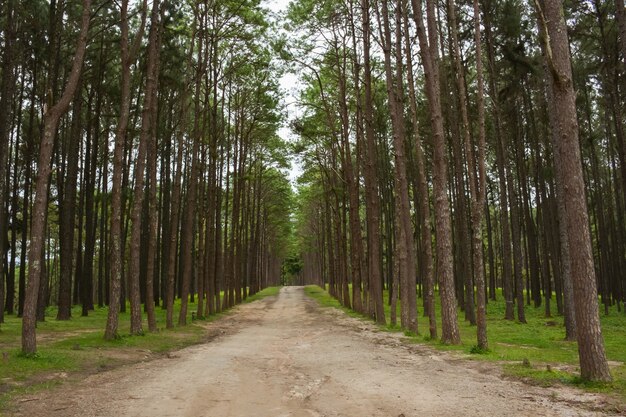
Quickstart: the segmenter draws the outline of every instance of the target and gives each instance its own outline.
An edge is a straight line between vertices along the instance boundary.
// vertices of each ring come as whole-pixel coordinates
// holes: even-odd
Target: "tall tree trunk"
[[[5,246],[7,233],[7,223],[8,215],[5,215],[5,205],[8,200],[8,187],[6,187],[6,177],[9,158],[8,159],[9,127],[10,110],[13,96],[13,39],[15,35],[13,24],[13,14],[14,4],[13,0],[7,0],[5,7],[5,12],[6,24],[4,32],[4,59],[2,65],[2,78],[0,82],[0,126],[0,323],[4,322],[5,292],[5,254],[6,250]]]
[[[394,155],[394,187],[396,199],[395,210],[395,238],[396,246],[394,256],[397,260],[398,264],[401,304],[401,324],[403,328],[417,333],[417,315],[415,297],[416,275],[415,257],[413,245],[413,237],[408,190],[408,183],[406,167],[405,134],[404,121],[402,107],[403,96],[402,98],[403,84],[402,79],[401,14],[400,1],[396,5],[396,39],[392,41],[388,4],[388,0],[383,0],[382,5],[383,29],[383,48],[385,59],[385,66],[387,93],[389,100],[392,124]],[[396,59],[396,69],[395,80],[392,66],[391,57],[392,52]]]
[[[344,176],[349,199],[350,248],[352,283],[352,303],[355,311],[363,312],[361,289],[362,278],[364,271],[362,239],[359,210],[359,183],[356,175],[352,158],[351,146],[349,140],[350,121],[348,108],[347,85],[347,52],[345,46],[340,53],[336,51],[339,74],[339,101],[341,120],[341,151]],[[357,83],[359,75],[357,73],[354,78]],[[353,24],[350,30],[354,30]]]
[[[478,0],[473,0],[474,24],[474,37],[476,53],[477,93],[478,123],[478,153],[475,157],[473,146],[466,142],[466,154],[469,154],[470,170],[470,188],[472,196],[471,212],[474,271],[474,281],[476,285],[476,311],[477,333],[477,344],[479,348],[484,350],[488,349],[486,313],[486,296],[483,247],[483,221],[486,198],[486,188],[485,147],[486,147],[484,90],[481,35],[480,28],[480,14]],[[476,170],[478,178],[474,178],[474,166]]]
[[[97,208],[95,205],[95,195],[97,179],[96,176],[98,165],[98,155],[100,136],[100,118],[102,107],[103,95],[98,92],[96,101],[94,117],[88,124],[87,147],[85,169],[85,185],[82,190],[85,197],[85,240],[82,273],[80,276],[80,298],[82,306],[81,316],[87,316],[89,311],[93,309],[93,280],[94,260],[97,220]],[[102,73],[100,73],[98,81],[98,86],[102,86]],[[93,133],[89,133],[92,127],[94,122]]]
[[[36,192],[33,207],[33,217],[29,250],[29,257],[28,284],[26,289],[22,330],[22,350],[24,354],[34,354],[36,350],[36,313],[40,276],[42,269],[41,259],[44,248],[44,241],[46,225],[46,215],[48,203],[48,188],[50,177],[53,146],[59,121],[68,108],[77,87],[82,70],[87,43],[87,38],[90,22],[91,0],[82,0],[83,7],[79,38],[73,60],[72,68],[64,91],[58,102],[45,110],[44,115],[43,129],[39,155],[37,178],[35,188]]]
[[[507,179],[510,207],[511,232],[513,253],[513,269],[515,281],[515,296],[519,323],[526,323],[524,305],[524,282],[522,269],[523,263],[521,227],[519,215],[519,203],[516,191],[515,182],[510,168],[507,172]],[[505,142],[504,146],[508,145]]]
[[[25,165],[24,158],[20,158],[20,144],[24,142],[21,135],[16,135],[13,147],[13,185],[11,206],[13,227],[11,231],[11,240],[10,244],[11,256],[8,272],[6,275],[6,286],[5,293],[0,295],[0,322],[4,321],[4,311],[8,314],[14,314],[15,281],[17,258],[17,235],[19,231],[17,226],[18,220],[20,193],[25,192],[19,185],[18,176],[18,170]],[[20,103],[17,114],[22,115],[22,104],[24,96],[25,78],[25,69],[23,69],[20,91]],[[24,117],[19,116],[18,121],[17,130],[20,132]],[[0,294],[4,285],[0,282]],[[22,217],[22,223],[26,223],[26,218]],[[3,280],[2,275],[0,275],[0,280]],[[20,165],[20,159],[22,159],[22,163]],[[24,150],[23,154],[28,153]],[[8,156],[10,159],[10,151]]]
[[[109,341],[118,337],[118,315],[120,308],[120,300],[121,296],[124,252],[122,234],[122,195],[124,160],[124,150],[126,146],[126,138],[130,112],[131,88],[131,79],[130,68],[144,30],[146,11],[146,0],[143,4],[142,22],[139,32],[136,36],[135,43],[132,47],[129,43],[128,6],[129,0],[122,0],[121,9],[121,39],[120,44],[122,60],[121,77],[121,100],[120,113],[116,130],[113,161],[113,172],[111,196],[111,221],[110,230],[111,248],[110,252],[111,276],[109,286],[109,304],[106,328],[104,337]]]
[[[545,54],[548,61],[553,92],[556,106],[551,109],[555,114],[559,130],[555,158],[560,161],[556,168],[561,170],[560,176],[563,181],[564,220],[567,232],[567,239],[570,245],[571,269],[574,297],[576,305],[575,312],[578,334],[578,346],[582,379],[597,381],[610,381],[611,377],[605,353],[598,311],[598,301],[589,228],[589,222],[582,171],[574,88],[572,78],[568,36],[561,0],[545,0],[543,10],[538,0],[536,0],[539,25],[544,27]]]
[[[148,145],[152,128],[153,106],[152,102],[156,97],[156,91],[158,83],[156,68],[159,60],[159,50],[157,41],[159,21],[159,0],[155,0],[152,6],[148,47],[148,54],[146,72],[146,84],[144,94],[141,129],[134,175],[135,182],[133,196],[133,205],[131,215],[132,224],[130,248],[130,260],[129,277],[131,316],[130,334],[143,334],[142,321],[142,315],[140,291],[140,264],[141,260],[140,249],[142,222],[142,211],[144,196],[145,173]]]
[[[36,81],[37,65],[33,70],[33,88],[30,98],[31,102],[29,112],[29,126],[27,136],[26,148],[24,156],[24,162],[26,166],[25,172],[23,210],[22,214],[24,221],[22,222],[21,235],[21,242],[20,265],[26,265],[27,259],[27,249],[28,229],[29,222],[32,226],[32,217],[30,208],[30,204],[32,191],[32,165],[31,161],[36,140],[35,138],[36,134],[34,129],[36,92],[35,88],[37,85]],[[18,316],[23,317],[26,288],[26,268],[20,268],[18,287]]]
[[[100,241],[98,256],[98,276],[97,297],[98,307],[101,308],[105,306],[105,297],[106,285],[109,269],[108,263],[105,261],[108,251],[109,241],[107,237],[107,225],[109,208],[108,197],[108,169],[103,169],[101,177],[100,194],[102,197],[99,231]],[[109,152],[107,147],[103,153],[104,159],[103,166],[108,167]],[[105,135],[108,137],[108,130]]]
[[[360,206],[360,192],[359,169],[360,150],[364,143],[363,114],[361,80],[361,64],[359,60],[357,41],[356,24],[355,1],[351,0],[349,8],[350,16],[349,18],[353,52],[352,55],[353,80],[356,99],[355,132],[355,146],[354,159],[356,163],[352,163],[352,156],[351,152],[346,155],[351,165],[350,170],[353,171],[349,178],[353,185],[350,192],[351,237],[354,235],[352,251],[355,252],[353,262],[358,262],[358,274],[353,277],[352,299],[355,310],[363,314],[366,314],[367,296],[364,292],[366,288],[365,282],[367,273],[366,258],[363,245],[363,240],[359,204]],[[353,217],[355,221],[352,222]]]
[[[447,1],[452,53],[454,64],[458,98],[458,107],[461,117],[460,127],[461,131],[458,140],[454,141],[454,149],[455,168],[458,184],[457,198],[459,202],[458,221],[461,269],[459,272],[462,274],[465,288],[465,317],[472,326],[476,324],[474,296],[474,284],[472,264],[470,260],[472,252],[473,243],[472,239],[473,235],[468,229],[468,218],[466,214],[467,207],[466,198],[463,159],[468,162],[467,174],[472,204],[469,217],[474,220],[475,203],[478,196],[476,180],[474,153],[469,121],[465,75],[458,38],[458,25],[454,0]],[[482,243],[479,254],[482,258]],[[460,150],[464,144],[463,152]],[[472,223],[472,229],[476,228]]]
[[[560,165],[562,160],[558,157],[560,127],[556,112],[552,110],[556,105],[554,87],[550,74],[549,64],[547,56],[548,44],[543,41],[541,45],[544,57],[544,81],[546,92],[551,139],[554,155],[556,199],[556,218],[558,229],[558,238],[553,246],[559,246],[560,263],[559,278],[556,282],[557,291],[557,307],[561,299],[558,286],[562,287],[564,320],[566,332],[565,339],[570,341],[577,340],[577,329],[571,269],[571,259],[570,248],[565,220],[566,216],[565,210],[563,170]],[[542,37],[548,36],[546,25],[539,24],[539,32]]]
[[[81,122],[82,112],[82,100],[80,81],[74,99],[74,105],[72,127],[69,144],[67,167],[63,197],[59,209],[63,214],[60,219],[59,229],[60,249],[60,276],[57,320],[69,320],[71,316],[71,294],[74,234],[76,197],[80,141],[82,134]]]
[[[158,235],[158,225],[157,172],[157,131],[156,127],[157,123],[157,95],[155,90],[152,102],[152,108],[150,140],[148,147],[148,157],[147,170],[149,186],[148,203],[148,220],[147,257],[145,307],[147,313],[149,332],[157,332],[155,312],[155,307],[154,292],[156,273],[156,258]]]
[[[448,195],[446,149],[440,98],[438,58],[438,42],[434,0],[427,0],[428,39],[426,34],[421,0],[412,0],[413,14],[420,45],[420,51],[426,84],[425,88],[429,107],[434,149],[433,160],[433,190],[435,217],[436,251],[437,259],[437,271],[440,278],[440,291],[442,314],[442,342],[453,344],[461,343],[457,320],[456,299],[454,285],[451,238],[452,238],[450,207]]]
[[[157,179],[158,143],[157,132],[158,102],[159,98],[156,86],[151,92],[153,96],[150,102],[150,117],[147,170],[149,186],[148,205],[148,230],[146,283],[145,308],[147,313],[149,332],[157,332],[157,327],[155,313],[155,282],[157,275],[155,271],[157,250],[158,234],[158,218]],[[163,17],[161,17],[156,28],[155,42],[156,54],[159,57],[163,27]],[[158,81],[160,72],[160,61],[158,57],[153,67],[155,83],[158,85]]]
[[[200,115],[199,99],[201,84],[204,73],[204,63],[203,56],[206,56],[203,46],[203,39],[201,35],[198,42],[198,55],[200,64],[197,69],[196,75],[196,79],[194,111],[194,129],[192,137],[193,144],[192,147],[190,174],[187,198],[187,203],[181,236],[182,241],[181,250],[182,261],[183,266],[181,288],[181,307],[178,321],[179,325],[186,325],[187,316],[187,312],[193,267],[193,256],[194,226],[196,218],[196,207],[197,185],[199,173],[199,162],[198,158],[200,142]],[[206,15],[195,17],[200,20],[200,34],[202,34]]]
[[[495,57],[494,44],[491,23],[492,9],[492,2],[488,1],[483,14],[483,19],[485,27],[487,52],[489,73],[489,92],[493,106],[493,111],[495,130],[496,166],[497,164],[500,207],[500,220],[502,239],[502,283],[505,302],[505,320],[514,320],[513,282],[512,267],[511,238],[511,233],[509,217],[509,207],[507,185],[507,165],[506,149],[503,145],[503,137],[501,125],[500,110],[497,87],[496,89]]]
[[[411,114],[411,119],[413,127],[413,136],[417,169],[417,194],[418,218],[421,246],[422,277],[424,288],[424,303],[425,313],[429,319],[429,335],[434,341],[437,337],[436,315],[434,293],[435,283],[432,248],[432,233],[429,192],[427,183],[426,166],[422,141],[419,132],[417,103],[413,71],[414,71],[408,19],[408,9],[403,14],[403,20],[405,44],[405,54],[407,61],[407,81],[409,89],[409,95]]]
[[[370,17],[370,0],[361,0],[362,16],[363,42],[364,66],[364,87],[365,91],[364,116],[367,147],[364,170],[366,193],[366,205],[369,283],[370,292],[369,299],[373,306],[370,310],[379,324],[385,324],[385,317],[383,301],[380,258],[381,258],[380,235],[379,225],[380,217],[380,210],[378,193],[376,185],[377,181],[377,175],[376,170],[378,155],[376,147],[373,114],[373,100],[370,49],[371,34]]]
[[[484,209],[486,219],[487,239],[488,244],[489,270],[489,299],[496,301],[496,290],[497,286],[495,260],[494,240],[493,235],[494,235],[493,230],[494,228],[492,224],[489,202],[486,201]]]
[[[541,277],[539,251],[539,238],[537,228],[532,212],[530,182],[534,175],[535,183],[538,175],[538,159],[533,154],[529,166],[533,167],[529,173],[527,173],[526,163],[519,168],[523,178],[522,183],[524,221],[527,234],[529,258],[529,272],[533,303],[535,308],[539,308],[542,302],[541,291]],[[530,121],[527,134],[530,142],[529,146],[539,152],[537,139],[538,133],[534,123],[536,119],[534,114],[530,96],[526,82],[523,95],[524,101],[524,107]],[[520,148],[517,152],[523,156],[524,149]],[[537,195],[538,186],[534,192]]]

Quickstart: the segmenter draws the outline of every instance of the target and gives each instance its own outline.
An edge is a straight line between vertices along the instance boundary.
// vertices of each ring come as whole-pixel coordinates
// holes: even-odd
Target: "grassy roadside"
[[[543,308],[526,307],[527,325],[504,320],[504,302],[501,296],[497,301],[490,301],[487,307],[487,322],[490,351],[478,354],[473,354],[476,338],[476,328],[464,320],[463,312],[459,311],[459,327],[463,344],[455,346],[442,344],[439,340],[431,340],[428,336],[428,319],[422,316],[422,300],[418,298],[420,334],[416,335],[405,332],[411,343],[422,343],[440,350],[457,351],[468,354],[468,359],[494,361],[502,364],[504,374],[543,386],[558,384],[574,385],[589,391],[613,394],[626,403],[626,328],[626,317],[623,312],[611,311],[609,316],[601,316],[607,354],[611,364],[614,381],[609,384],[597,384],[581,382],[579,376],[577,343],[563,341],[564,334],[563,317],[545,318]],[[339,308],[354,317],[370,319],[342,306],[323,289],[317,286],[309,286],[305,288],[306,294],[319,302],[321,306]],[[437,306],[438,334],[441,335],[439,300],[436,296]],[[382,330],[401,332],[399,326],[381,326]],[[389,306],[385,304],[385,312],[388,321],[390,312]]]
[[[128,364],[149,360],[178,349],[205,341],[208,335],[206,323],[217,319],[226,313],[216,314],[204,319],[194,320],[187,326],[177,326],[172,329],[165,329],[165,311],[160,308],[156,309],[158,332],[135,336],[129,336],[129,307],[126,313],[120,313],[119,332],[122,336],[117,340],[105,341],[103,337],[108,308],[97,308],[86,317],[81,317],[81,308],[77,307],[72,310],[72,319],[68,321],[56,321],[56,308],[49,308],[46,313],[46,321],[38,324],[37,334],[38,344],[38,353],[33,357],[25,357],[20,353],[21,339],[21,319],[14,316],[5,316],[5,322],[0,327],[0,416],[13,397],[31,393],[60,384],[67,380],[76,380],[87,374],[111,369]],[[279,293],[280,287],[270,287],[249,298],[244,302],[251,302]],[[196,311],[197,304],[189,303],[189,311]],[[180,308],[179,299],[175,306],[175,318]],[[147,323],[143,326],[147,331]]]

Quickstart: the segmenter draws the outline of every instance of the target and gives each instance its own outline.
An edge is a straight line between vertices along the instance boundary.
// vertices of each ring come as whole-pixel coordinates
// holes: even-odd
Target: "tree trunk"
[[[95,125],[91,134],[92,121],[88,122],[87,148],[85,159],[85,187],[82,189],[85,201],[85,241],[82,272],[80,276],[80,298],[82,306],[81,316],[87,316],[89,311],[93,309],[93,276],[96,233],[97,217],[97,208],[95,204],[96,177],[100,134],[100,118],[102,107],[103,95],[98,93],[96,101],[95,111],[93,121]],[[102,73],[99,74],[98,85],[102,85]]]
[[[474,280],[471,260],[473,241],[468,225],[467,207],[464,174],[464,159],[468,162],[467,174],[472,202],[469,216],[474,224],[475,204],[478,197],[477,190],[473,144],[470,132],[465,75],[458,38],[458,25],[454,0],[448,0],[447,3],[451,42],[451,50],[455,71],[455,75],[458,98],[458,107],[461,117],[459,140],[454,140],[454,152],[455,168],[458,186],[457,197],[459,210],[456,216],[458,232],[458,242],[460,249],[459,261],[461,266],[460,270],[465,288],[465,298],[464,302],[465,318],[472,325],[476,324],[474,296]],[[482,243],[479,252],[482,256]],[[471,228],[476,228],[473,223]],[[480,262],[482,267],[482,257]],[[464,144],[463,152],[461,149]]]
[[[75,222],[75,212],[79,154],[80,150],[80,142],[82,135],[81,121],[82,109],[82,100],[80,81],[74,99],[73,118],[69,144],[67,167],[63,197],[59,209],[63,214],[60,219],[59,229],[60,249],[60,276],[57,320],[69,320],[71,316],[71,300],[74,232]]]
[[[364,84],[365,92],[364,115],[367,147],[364,170],[366,193],[366,208],[367,230],[369,286],[370,290],[369,300],[372,304],[372,311],[378,324],[385,324],[385,317],[383,300],[380,259],[381,255],[379,222],[380,218],[380,210],[378,192],[376,185],[377,181],[376,169],[378,157],[375,140],[371,67],[370,56],[370,39],[371,35],[370,16],[370,0],[361,0],[362,18],[364,65]]]
[[[158,97],[157,86],[151,91],[152,97],[150,101],[150,117],[147,170],[149,184],[148,207],[148,230],[146,284],[145,303],[145,307],[147,314],[149,331],[154,332],[158,331],[156,322],[155,311],[154,289],[157,276],[156,271],[155,273],[158,236],[158,223],[157,174],[158,150],[157,140],[158,110]],[[158,84],[160,69],[159,51],[161,47],[161,41],[163,26],[163,17],[156,26],[155,45],[157,57],[153,67],[155,83]]]
[[[405,44],[405,54],[407,61],[407,81],[409,89],[409,95],[411,114],[411,120],[413,127],[413,135],[417,173],[416,179],[417,185],[416,209],[418,216],[421,248],[422,280],[424,288],[423,294],[425,314],[429,319],[429,335],[432,340],[437,339],[437,331],[434,292],[435,283],[432,248],[432,235],[430,203],[423,144],[419,133],[417,100],[413,72],[414,70],[408,20],[408,9],[403,14],[403,20]]]
[[[9,126],[10,111],[13,94],[13,39],[15,35],[13,24],[13,12],[14,4],[13,0],[7,0],[5,7],[5,12],[6,24],[4,32],[4,59],[2,65],[2,78],[0,82],[0,122],[0,323],[4,322],[5,292],[5,262],[7,227],[8,214],[5,215],[5,204],[8,199],[8,189],[6,185],[6,177],[9,158],[8,153],[9,134],[10,132]]]
[[[121,9],[121,39],[120,43],[122,60],[121,77],[121,100],[120,113],[115,138],[113,162],[113,172],[111,196],[111,223],[110,230],[111,248],[110,252],[111,276],[109,286],[109,306],[104,338],[108,340],[117,339],[118,317],[121,296],[124,252],[122,234],[122,195],[124,160],[124,150],[126,146],[127,130],[130,112],[131,88],[131,78],[130,69],[136,48],[131,48],[129,41],[128,8],[128,0],[122,0]],[[136,38],[136,45],[140,45],[137,40],[141,39],[145,22],[146,4],[144,0],[141,26]]]
[[[460,335],[457,321],[456,298],[454,288],[454,282],[452,256],[450,204],[448,196],[446,147],[443,126],[443,122],[440,98],[437,29],[435,18],[435,5],[433,0],[427,0],[428,40],[424,24],[423,13],[421,0],[412,0],[413,14],[419,39],[420,49],[426,84],[425,89],[429,107],[434,149],[433,160],[433,190],[435,217],[436,251],[437,259],[437,271],[440,278],[440,291],[442,314],[442,343],[460,344]]]
[[[144,94],[141,129],[134,175],[135,182],[133,196],[133,205],[131,215],[132,224],[130,248],[130,260],[129,277],[131,316],[130,334],[143,334],[140,290],[140,271],[141,253],[140,248],[142,224],[142,210],[144,197],[145,171],[147,159],[148,144],[152,127],[153,107],[153,101],[156,97],[156,91],[158,83],[156,68],[159,60],[159,50],[157,42],[159,19],[159,0],[155,0],[152,7],[150,32],[148,43],[148,53],[146,73],[146,84]]]
[[[560,166],[561,160],[558,156],[560,128],[556,113],[553,109],[556,105],[553,81],[550,77],[549,64],[546,51],[548,47],[547,43],[541,42],[544,59],[544,80],[546,91],[548,110],[549,123],[551,130],[550,134],[554,155],[555,184],[556,192],[556,218],[558,229],[558,242],[560,261],[559,279],[555,280],[557,289],[557,307],[561,299],[559,286],[563,294],[562,309],[565,317],[564,319],[566,332],[565,339],[572,341],[577,339],[577,330],[571,269],[571,255],[565,220],[566,216],[565,210],[563,170]],[[539,35],[545,38],[547,29],[545,25],[539,24]],[[553,245],[557,247],[557,242]]]
[[[469,154],[470,168],[470,188],[472,196],[472,205],[471,210],[474,271],[474,281],[476,285],[476,311],[477,333],[477,344],[480,349],[484,350],[488,349],[486,313],[486,296],[483,247],[483,221],[486,198],[486,188],[485,147],[486,147],[484,90],[481,35],[480,28],[480,14],[478,0],[473,0],[474,22],[474,36],[476,48],[477,96],[478,118],[478,154],[474,157],[474,149],[466,142],[466,154]],[[476,166],[477,179],[474,178],[474,166]]]
[[[193,144],[192,148],[189,184],[188,188],[186,212],[183,222],[183,226],[181,234],[182,243],[181,248],[181,261],[183,265],[181,288],[181,308],[178,321],[179,325],[186,325],[188,305],[193,266],[193,255],[194,227],[196,215],[196,205],[197,185],[199,173],[199,162],[198,158],[200,141],[200,137],[199,118],[201,117],[199,105],[199,101],[200,87],[204,72],[203,56],[204,52],[202,36],[198,42],[198,56],[201,63],[198,67],[196,74],[196,80],[194,112],[194,131],[192,137]],[[204,24],[204,17],[198,16],[195,18],[200,19],[201,31]]]
[[[413,237],[408,190],[408,182],[406,168],[405,133],[402,105],[402,95],[403,85],[402,81],[401,34],[401,14],[400,3],[396,3],[396,34],[394,43],[392,39],[388,6],[388,1],[382,0],[382,11],[384,35],[383,49],[385,58],[385,66],[387,93],[389,100],[392,123],[394,157],[395,223],[395,245],[394,262],[397,262],[399,277],[401,304],[401,326],[417,334],[417,315],[415,298],[416,272]],[[396,60],[396,74],[394,80],[391,57],[393,47]]]
[[[46,215],[48,203],[48,188],[50,177],[53,146],[59,121],[62,116],[67,110],[77,87],[82,70],[86,48],[88,31],[90,22],[91,0],[82,0],[83,7],[80,34],[70,74],[64,91],[59,101],[53,106],[45,110],[41,144],[39,155],[37,178],[35,188],[36,192],[33,207],[33,217],[29,250],[28,284],[26,289],[22,330],[22,350],[24,354],[33,355],[36,351],[36,311],[40,276],[42,269],[41,259],[44,247],[44,240],[46,225]]]
[[[503,138],[500,117],[500,110],[498,96],[498,92],[496,88],[495,56],[493,35],[491,29],[491,0],[483,13],[483,19],[485,27],[487,52],[490,79],[489,84],[489,92],[493,106],[493,111],[495,130],[496,166],[497,164],[500,207],[500,220],[502,239],[502,283],[505,302],[505,320],[514,320],[514,310],[512,273],[511,234],[509,218],[509,208],[507,185],[507,164],[506,150],[502,143]]]
[[[581,372],[581,377],[585,380],[600,381],[610,381],[611,377],[605,353],[598,311],[598,303],[589,227],[589,222],[582,171],[574,88],[572,78],[567,27],[563,19],[562,3],[558,0],[545,0],[543,12],[538,0],[536,2],[539,18],[539,25],[544,27],[545,53],[550,71],[550,77],[556,106],[552,108],[559,129],[555,151],[555,159],[559,160],[557,167],[561,172],[560,176],[563,181],[564,222],[566,227],[571,259],[571,269],[574,297],[576,305],[575,312],[578,334],[578,344]]]
[[[25,172],[24,189],[23,210],[22,214],[24,221],[22,222],[21,235],[21,242],[20,265],[26,265],[27,259],[27,247],[28,229],[29,221],[32,225],[30,205],[32,190],[32,166],[31,161],[35,144],[36,136],[34,129],[36,92],[35,88],[37,84],[33,82],[33,90],[30,97],[31,101],[29,112],[29,127],[27,135],[27,142],[24,157],[24,162],[26,166]],[[18,318],[23,316],[26,289],[26,268],[20,268],[18,287]],[[33,72],[36,74],[36,67]],[[36,76],[33,80],[37,80]]]

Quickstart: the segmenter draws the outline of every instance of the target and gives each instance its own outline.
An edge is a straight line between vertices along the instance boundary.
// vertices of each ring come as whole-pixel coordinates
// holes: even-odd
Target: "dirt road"
[[[233,314],[210,325],[223,334],[208,343],[179,351],[169,357],[90,376],[79,387],[68,384],[20,405],[19,416],[213,417],[246,416],[262,417],[367,416],[395,417],[406,416],[605,416],[601,397],[563,388],[539,388],[500,378],[498,368],[492,364],[468,361],[422,347],[405,345],[398,335],[378,332],[374,326],[349,317],[336,309],[323,309],[306,297],[301,287],[282,288],[279,297],[269,297],[257,302],[237,307]]]

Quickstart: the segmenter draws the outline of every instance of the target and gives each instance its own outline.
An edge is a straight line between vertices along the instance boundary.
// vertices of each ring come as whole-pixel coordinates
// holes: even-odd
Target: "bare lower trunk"
[[[521,227],[519,215],[519,202],[517,196],[512,173],[509,169],[507,179],[510,207],[511,232],[513,253],[513,267],[515,282],[515,296],[519,323],[526,323],[524,305],[524,282],[522,270],[523,262]]]

